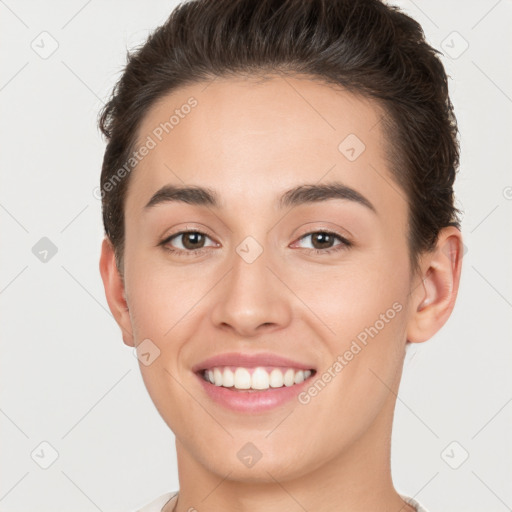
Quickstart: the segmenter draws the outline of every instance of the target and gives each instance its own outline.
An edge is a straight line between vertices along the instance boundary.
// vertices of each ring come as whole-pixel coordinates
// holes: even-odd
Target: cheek
[[[392,254],[381,251],[379,258],[370,255],[356,256],[339,265],[311,272],[295,272],[291,270],[288,278],[292,288],[312,312],[317,324],[323,323],[326,328],[323,332],[328,333],[328,337],[341,342],[355,337],[366,328],[376,324],[381,331],[384,320],[387,332],[390,324],[398,325],[404,320],[405,314],[397,314],[397,310],[405,311],[410,284],[407,254]],[[383,321],[380,315],[384,315]]]
[[[318,338],[319,349],[325,353],[324,365],[316,377],[326,385],[313,383],[303,400],[311,402],[305,407],[318,424],[336,424],[328,443],[333,446],[355,438],[372,424],[385,406],[394,396],[390,389],[395,390],[398,383],[404,354],[406,325],[407,276],[383,275],[378,285],[374,284],[377,277],[368,272],[364,275],[338,276],[313,294],[301,295],[308,304],[312,304],[324,324],[329,326],[331,332],[320,325],[317,319],[311,317],[311,323],[316,333],[325,332],[324,336]]]
[[[164,341],[170,337],[173,329],[185,317],[189,321],[189,316],[194,314],[194,307],[207,290],[206,284],[202,280],[197,278],[197,271],[184,271],[179,268],[166,265],[164,258],[151,258],[143,254],[132,253],[125,271],[126,287],[134,333],[136,340],[147,338]]]
[[[183,352],[189,339],[193,336],[194,314],[199,294],[204,293],[196,280],[191,280],[175,268],[165,267],[154,258],[150,258],[145,254],[132,254],[125,275],[132,327],[136,345],[146,342],[151,360],[147,366],[141,358],[139,366],[144,383],[159,413],[174,432],[179,422],[174,411],[182,408],[188,397],[179,383],[182,379],[182,370],[179,366]]]
[[[308,315],[310,326],[319,335],[317,343],[329,354],[324,370],[337,374],[333,388],[339,388],[341,398],[333,397],[340,404],[348,400],[348,396],[365,397],[365,403],[369,410],[388,395],[388,390],[381,380],[391,387],[401,366],[405,349],[408,300],[410,282],[408,260],[408,255],[406,251],[398,254],[382,254],[381,258],[364,261],[359,259],[358,265],[348,265],[332,271],[323,278],[304,280],[298,293],[314,314]],[[332,369],[337,360],[339,365]]]

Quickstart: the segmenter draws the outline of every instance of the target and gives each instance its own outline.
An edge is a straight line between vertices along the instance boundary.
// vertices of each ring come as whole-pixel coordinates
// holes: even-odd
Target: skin
[[[385,158],[386,139],[379,123],[381,112],[375,103],[310,79],[276,75],[264,82],[240,77],[190,85],[170,93],[147,113],[139,129],[140,142],[193,95],[199,103],[138,165],[130,177],[125,212],[124,280],[119,274],[110,241],[103,241],[100,267],[108,304],[122,331],[125,344],[133,348],[148,337],[161,352],[150,366],[139,365],[146,387],[161,416],[175,434],[180,486],[179,497],[166,504],[164,511],[206,510],[213,512],[229,510],[259,512],[312,510],[316,512],[411,511],[393,487],[390,469],[390,443],[393,414],[407,342],[426,342],[447,321],[456,300],[461,266],[461,234],[454,226],[441,230],[436,249],[421,256],[418,273],[411,272],[407,240],[408,207]],[[346,351],[360,332],[373,324],[396,302],[403,307],[308,405],[293,400],[266,413],[242,415],[215,404],[205,394],[190,367],[212,355],[236,351],[247,353],[271,352],[307,363],[321,375]],[[374,205],[376,213],[352,200],[332,199],[279,210],[275,201],[286,190],[305,183],[325,183],[338,181],[358,191]],[[220,209],[174,202],[144,208],[154,193],[166,184],[207,186],[219,192]],[[167,251],[158,243],[186,229],[206,232],[201,255],[178,256]],[[352,241],[352,246],[327,254],[315,254],[307,249],[323,247],[309,235],[328,229]],[[367,148],[354,162],[349,161],[337,148],[348,134],[356,134]],[[251,264],[240,257],[235,248],[249,235],[263,247],[263,253]],[[239,461],[236,453],[249,441],[263,454],[251,469]],[[202,243],[180,235],[166,245],[184,252]],[[331,247],[341,243],[334,237]]]

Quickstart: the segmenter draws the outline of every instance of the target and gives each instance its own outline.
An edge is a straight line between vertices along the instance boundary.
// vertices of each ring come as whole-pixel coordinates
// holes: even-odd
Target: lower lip
[[[306,387],[310,385],[312,375],[301,383],[290,386],[285,386],[278,388],[271,388],[259,391],[239,390],[234,391],[233,388],[226,388],[221,386],[217,386],[205,380],[200,374],[196,373],[196,375],[208,396],[214,401],[225,407],[237,412],[250,413],[257,413],[267,411],[277,407],[294,399]]]

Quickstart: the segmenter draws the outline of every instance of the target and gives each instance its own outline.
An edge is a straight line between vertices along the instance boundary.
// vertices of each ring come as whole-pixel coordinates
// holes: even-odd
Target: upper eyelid
[[[163,237],[161,241],[165,242],[169,240],[174,237],[176,237],[179,235],[190,233],[199,233],[214,239],[213,235],[210,234],[206,228],[200,227],[202,228],[188,227],[183,227],[177,231]]]
[[[323,228],[319,228],[321,229],[314,229],[306,232],[299,236],[298,239],[301,239],[307,236],[310,236],[317,233],[324,233],[332,235],[338,237],[343,240],[348,241],[350,241],[348,237],[337,232],[331,229]]]

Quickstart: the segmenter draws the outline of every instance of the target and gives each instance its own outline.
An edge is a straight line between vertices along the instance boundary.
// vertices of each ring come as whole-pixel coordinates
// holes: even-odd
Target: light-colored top
[[[154,500],[135,512],[161,512],[166,503],[172,498],[177,495],[178,491],[173,491],[175,492],[170,492],[163,495]],[[427,512],[427,510],[423,507],[414,499],[400,494],[400,495],[405,502],[411,505],[415,508],[417,512]]]
[[[400,493],[401,498],[407,503],[412,506],[416,508],[416,512],[428,512],[425,508],[414,499],[401,494]]]
[[[173,491],[175,492],[170,492],[163,495],[150,502],[140,509],[138,509],[134,512],[160,512],[167,502],[176,495],[179,491]]]

